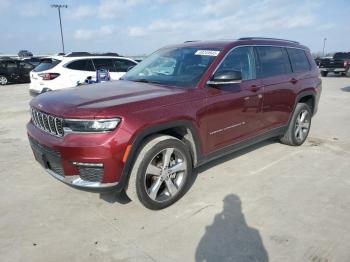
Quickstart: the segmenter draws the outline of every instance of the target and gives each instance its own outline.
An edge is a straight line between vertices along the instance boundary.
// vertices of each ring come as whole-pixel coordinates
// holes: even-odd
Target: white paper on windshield
[[[216,56],[218,55],[220,51],[210,50],[197,50],[195,53],[195,55],[210,56]]]

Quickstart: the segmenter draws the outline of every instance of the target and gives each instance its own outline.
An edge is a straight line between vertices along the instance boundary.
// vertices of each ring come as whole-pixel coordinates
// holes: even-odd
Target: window
[[[82,60],[78,60],[74,61],[67,65],[67,68],[75,70],[86,71],[95,71],[94,67],[92,63],[91,59],[80,59]]]
[[[94,67],[95,65],[96,70],[104,69],[109,71],[112,72],[117,72],[115,65],[114,59],[102,58],[101,59],[97,58],[98,59],[93,59]]]
[[[291,61],[292,67],[294,72],[302,72],[309,71],[310,69],[310,65],[304,50],[297,49],[291,48],[287,48],[287,51]]]
[[[51,59],[43,59],[39,65],[32,71],[36,72],[40,72],[48,70],[53,68],[61,62],[61,60]]]
[[[22,69],[31,70],[33,67],[34,66],[28,63],[22,62],[20,62],[20,66]]]
[[[256,77],[255,62],[255,58],[254,51],[253,47],[239,47],[237,48],[232,50],[226,57],[219,67],[217,71],[217,72],[224,71],[237,71],[241,72],[242,76],[242,80],[248,80],[255,79]]]
[[[259,77],[269,77],[279,75],[288,74],[292,72],[290,62],[286,50],[283,48],[271,46],[260,46],[256,48],[259,58],[260,64],[260,68]]]
[[[125,59],[115,59],[115,63],[116,71],[119,72],[127,72],[129,68],[134,66],[137,64],[133,62]]]
[[[17,63],[12,61],[8,61],[7,64],[7,69],[16,69],[17,67]]]

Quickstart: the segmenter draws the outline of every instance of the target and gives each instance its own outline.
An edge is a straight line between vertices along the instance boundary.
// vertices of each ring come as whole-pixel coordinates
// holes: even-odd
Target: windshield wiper
[[[144,79],[135,79],[137,80],[133,80],[131,81],[137,82],[148,83],[161,84],[160,82],[150,80]]]

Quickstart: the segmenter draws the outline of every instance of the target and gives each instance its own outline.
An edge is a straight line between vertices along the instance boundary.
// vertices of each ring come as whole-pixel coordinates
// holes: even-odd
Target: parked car
[[[319,64],[319,68],[322,76],[325,77],[327,76],[329,72],[332,72],[336,74],[346,75],[350,76],[350,52],[337,52],[331,57],[325,57],[320,60]]]
[[[95,55],[84,52],[77,53],[74,53],[63,56],[57,56],[45,59],[30,73],[31,82],[29,90],[31,94],[39,94],[48,91],[67,88],[76,86],[78,82],[83,82],[88,78],[95,78],[96,70],[105,69],[109,71],[110,73],[111,80],[117,80],[126,73],[129,67],[135,66],[137,62],[126,57],[114,56],[113,53]]]
[[[302,145],[309,133],[312,117],[316,112],[322,88],[318,70],[308,48],[294,41],[258,38],[243,38],[237,40],[190,42],[163,48],[151,55],[124,75],[121,80],[43,94],[33,99],[30,104],[32,117],[27,126],[28,136],[36,159],[50,175],[73,187],[91,191],[126,191],[129,198],[151,209],[160,209],[171,205],[183,195],[193,175],[194,168],[224,155],[269,138],[279,137],[282,143],[294,146]]]
[[[43,58],[41,57],[28,57],[21,59],[21,60],[27,63],[29,63],[33,65],[34,67],[38,66],[41,62]]]
[[[32,53],[27,50],[20,50],[18,53],[18,57],[22,58],[25,57],[32,57],[33,55]]]
[[[9,83],[25,83],[30,81],[29,74],[29,73],[34,67],[34,66],[26,62],[15,59],[1,59],[0,62],[0,85],[5,85]]]

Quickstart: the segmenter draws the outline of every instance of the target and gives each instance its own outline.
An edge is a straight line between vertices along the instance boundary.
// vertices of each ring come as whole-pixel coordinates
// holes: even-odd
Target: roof
[[[274,38],[252,37],[245,37],[237,39],[217,40],[203,41],[196,40],[186,41],[182,44],[169,46],[170,47],[185,47],[208,48],[216,48],[220,49],[231,48],[238,45],[274,45],[290,47],[295,47],[309,50],[307,47],[300,44],[299,42],[290,40],[280,39]]]

